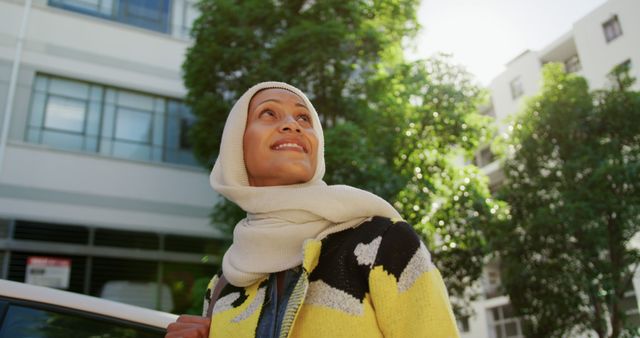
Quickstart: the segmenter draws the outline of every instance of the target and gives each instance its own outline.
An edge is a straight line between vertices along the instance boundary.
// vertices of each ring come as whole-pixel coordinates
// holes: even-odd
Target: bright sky
[[[415,52],[407,51],[407,56],[412,59],[425,58],[436,52],[445,52],[453,54],[455,62],[462,64],[479,79],[482,84],[486,85],[503,70],[506,63],[527,49],[540,50],[571,29],[573,23],[607,1],[605,0],[422,0],[418,15],[422,30],[417,39]]]

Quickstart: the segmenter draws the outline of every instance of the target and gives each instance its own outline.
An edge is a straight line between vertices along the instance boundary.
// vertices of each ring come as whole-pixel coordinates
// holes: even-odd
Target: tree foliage
[[[638,249],[629,242],[640,229],[640,127],[637,122],[640,109],[640,93],[631,89],[632,80],[624,69],[617,69],[612,73],[613,84],[609,89],[590,92],[586,80],[577,75],[565,73],[560,64],[550,64],[544,67],[544,84],[539,94],[529,100],[510,128],[512,132],[506,144],[504,170],[507,178],[500,195],[510,204],[510,219],[489,235],[500,254],[504,285],[517,312],[524,317],[528,336],[562,337],[576,332],[595,331],[599,337],[633,335],[631,330],[625,330],[626,318],[621,305],[625,292],[631,288],[632,277],[639,262]]]
[[[367,78],[388,66],[402,61],[402,38],[414,36],[418,26],[414,15],[419,1],[413,0],[379,1],[254,1],[205,0],[198,3],[201,15],[194,24],[192,32],[194,44],[188,51],[183,67],[185,84],[188,90],[187,100],[198,119],[190,132],[196,157],[211,168],[219,147],[220,138],[228,112],[238,96],[255,83],[271,80],[288,82],[304,91],[309,97],[320,114],[326,133],[327,181],[351,184],[372,191],[389,200],[402,185],[401,179],[391,170],[383,155],[392,151],[388,146],[392,134],[385,135],[381,143],[372,138],[362,139],[363,130],[354,126],[353,121],[364,121],[363,111],[368,111],[366,84]],[[231,203],[222,200],[211,215],[214,222],[231,227],[244,213]],[[341,146],[354,147],[361,142],[366,144],[352,152]]]
[[[210,135],[220,135],[228,112],[235,99],[254,83],[270,80],[286,81],[298,87],[310,97],[325,125],[335,125],[339,117],[352,119],[358,110],[355,104],[362,92],[362,81],[382,63],[397,61],[401,56],[401,40],[414,34],[418,27],[415,17],[417,0],[371,1],[342,1],[338,0],[318,1],[261,1],[203,0],[198,4],[202,15],[195,21],[192,33],[195,43],[188,51],[184,65],[184,78],[188,93],[187,100],[200,120],[193,130],[196,138],[195,151],[200,161],[209,162],[215,157],[219,144],[219,138]]]
[[[486,180],[476,167],[458,164],[455,156],[470,155],[476,147],[489,139],[488,118],[477,115],[477,106],[487,97],[465,70],[452,64],[446,55],[413,62],[404,61],[402,50],[418,30],[416,19],[417,0],[328,1],[253,1],[205,0],[200,2],[201,17],[196,21],[193,30],[194,44],[189,50],[183,67],[189,102],[198,119],[191,134],[197,157],[211,166],[218,149],[222,129],[230,107],[240,94],[257,82],[271,80],[289,82],[307,93],[320,115],[325,132],[326,181],[330,184],[347,184],[374,192],[394,204],[425,238],[452,294],[462,300],[461,307],[470,299],[464,291],[480,274],[487,241],[481,230],[505,210],[490,198]],[[212,217],[215,222],[231,226],[244,216],[241,210],[224,200],[214,210]]]
[[[383,86],[386,96],[381,93],[370,97],[385,97],[388,101],[380,101],[380,110],[393,112],[400,120],[395,126],[393,169],[406,180],[402,189],[392,198],[394,205],[425,239],[443,275],[452,299],[455,311],[460,315],[470,315],[468,302],[476,296],[469,287],[481,276],[484,258],[488,253],[484,230],[504,215],[505,207],[491,198],[487,177],[474,166],[459,163],[461,156],[469,156],[481,144],[486,143],[492,134],[488,126],[489,118],[478,114],[478,106],[485,101],[486,95],[473,81],[472,76],[463,69],[452,64],[447,56],[440,55],[430,59],[406,64],[395,68],[392,77],[395,81],[384,78],[382,82],[395,84],[389,88]]]

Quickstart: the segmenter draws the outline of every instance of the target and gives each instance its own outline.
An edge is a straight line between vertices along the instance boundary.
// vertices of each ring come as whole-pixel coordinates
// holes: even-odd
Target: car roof
[[[161,328],[166,328],[169,323],[173,322],[177,319],[177,315],[112,301],[76,293],[51,288],[32,285],[0,279],[0,296],[16,299],[58,306],[104,316],[110,317]]]

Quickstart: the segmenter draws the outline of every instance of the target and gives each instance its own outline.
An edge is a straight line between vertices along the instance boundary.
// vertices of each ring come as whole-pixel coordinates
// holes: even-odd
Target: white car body
[[[0,280],[0,299],[6,298],[13,299],[33,304],[49,305],[53,306],[82,312],[100,317],[116,319],[143,325],[164,329],[170,323],[176,321],[178,316],[173,314],[153,310],[116,302],[80,294],[50,288],[31,285],[5,280]]]

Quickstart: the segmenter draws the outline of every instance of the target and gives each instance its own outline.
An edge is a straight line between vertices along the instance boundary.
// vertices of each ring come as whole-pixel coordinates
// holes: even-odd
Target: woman
[[[210,177],[211,187],[247,211],[247,217],[236,225],[232,245],[224,255],[222,270],[210,282],[205,302],[205,310],[213,301],[212,318],[182,316],[168,327],[168,337],[457,337],[458,333],[442,278],[430,259],[430,255],[411,226],[402,221],[394,208],[376,195],[348,186],[328,186],[322,180],[324,173],[324,140],[318,115],[308,98],[297,88],[281,82],[265,82],[254,86],[242,95],[229,114],[223,133],[220,152]]]

